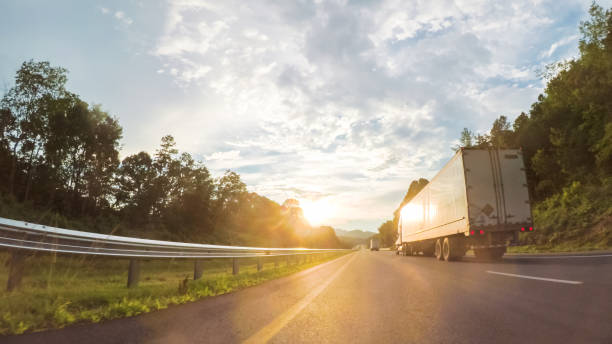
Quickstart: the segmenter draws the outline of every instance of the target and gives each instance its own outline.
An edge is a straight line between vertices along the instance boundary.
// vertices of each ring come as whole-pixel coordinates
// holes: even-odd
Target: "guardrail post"
[[[257,260],[257,271],[259,272],[261,271],[263,266],[262,265],[262,259],[258,257]]]
[[[7,291],[11,291],[18,287],[21,283],[25,267],[25,260],[26,256],[23,252],[16,250],[11,251],[10,261],[9,272],[7,284]]]
[[[128,272],[128,276],[127,287],[130,288],[135,287],[138,285],[140,272],[140,261],[136,259],[130,259],[129,269]]]
[[[237,258],[233,258],[233,266],[232,271],[233,275],[237,275],[239,272],[239,265],[238,260]]]
[[[194,263],[194,280],[197,280],[201,278],[203,273],[203,264],[202,260],[198,259],[196,259]]]

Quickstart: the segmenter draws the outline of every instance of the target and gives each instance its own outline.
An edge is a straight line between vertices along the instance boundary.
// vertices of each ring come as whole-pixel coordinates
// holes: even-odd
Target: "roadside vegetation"
[[[240,258],[240,274],[232,275],[232,259],[218,260],[204,260],[204,276],[199,280],[193,281],[193,260],[157,260],[143,261],[141,265],[140,282],[137,288],[126,288],[128,261],[100,257],[37,255],[28,258],[27,271],[20,289],[13,292],[0,294],[0,335],[19,334],[26,332],[63,327],[74,323],[99,321],[132,316],[216,295],[223,294],[297,272],[343,255],[337,252],[306,257],[273,257],[263,258],[263,270],[257,273],[256,258]],[[8,273],[6,265],[8,254],[4,253],[0,255],[0,285],[5,285]]]
[[[612,9],[605,10],[593,2],[590,11],[590,19],[580,24],[581,38],[579,42],[580,55],[574,59],[559,62],[548,66],[542,74],[548,85],[527,113],[523,112],[511,124],[506,116],[501,116],[495,120],[489,133],[474,133],[466,127],[461,134],[460,143],[455,149],[462,147],[487,148],[519,148],[523,151],[536,231],[532,233],[521,233],[520,241],[527,246],[520,248],[511,248],[510,252],[527,252],[597,250],[612,248],[612,157]],[[383,224],[378,230],[385,246],[393,245],[396,239],[391,229],[397,228],[398,210],[420,191],[428,182],[424,179],[414,180],[395,214],[394,219]]]

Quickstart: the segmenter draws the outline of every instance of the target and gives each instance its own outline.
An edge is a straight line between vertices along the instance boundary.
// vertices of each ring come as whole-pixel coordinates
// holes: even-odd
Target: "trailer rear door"
[[[464,168],[466,177],[466,184],[470,225],[477,228],[484,227],[501,229],[506,225],[531,223],[531,214],[526,179],[521,150],[471,150],[467,149],[463,153]]]
[[[500,210],[499,202],[495,186],[495,181],[491,159],[490,152],[486,150],[463,150],[463,157],[468,205],[468,213],[470,226],[485,227],[492,226],[499,224]]]
[[[506,224],[527,224],[532,222],[529,197],[526,177],[523,160],[523,156],[521,150],[502,150],[497,152],[500,169],[506,219]]]

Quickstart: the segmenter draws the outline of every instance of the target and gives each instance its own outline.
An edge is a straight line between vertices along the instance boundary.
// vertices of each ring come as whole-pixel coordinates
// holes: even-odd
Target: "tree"
[[[397,227],[393,225],[395,221],[389,220],[380,225],[378,229],[379,235],[380,240],[383,247],[390,247],[394,245],[397,239],[398,235]]]
[[[192,157],[187,153],[182,153],[179,160],[180,164],[179,169],[180,171],[175,190],[168,214],[165,216],[166,220],[170,219],[174,224],[182,224],[177,228],[183,228],[184,236],[193,238],[210,233],[214,230],[214,212],[213,197],[215,190],[213,181],[207,168],[199,162],[194,161]]]
[[[89,112],[90,126],[90,139],[87,146],[87,159],[88,163],[84,176],[87,183],[86,192],[94,210],[103,204],[109,205],[109,198],[112,194],[113,190],[114,175],[119,165],[119,141],[122,136],[122,129],[115,118],[111,117],[98,106],[94,106]]]
[[[461,134],[460,142],[462,147],[468,147],[468,148],[472,146],[472,138],[473,134],[472,133],[469,129],[465,128],[464,128]]]
[[[458,152],[461,148],[469,148],[473,146],[473,142],[472,141],[473,137],[473,133],[467,128],[464,128],[462,132],[461,133],[459,145],[454,146],[453,149]]]
[[[217,206],[217,211],[224,217],[230,217],[238,208],[240,202],[247,193],[246,185],[241,180],[239,175],[233,171],[227,170],[223,176],[217,180],[216,200]]]
[[[156,168],[157,174],[154,184],[154,190],[156,202],[154,207],[154,211],[159,217],[170,203],[173,195],[175,194],[176,181],[180,172],[180,162],[176,161],[176,156],[178,153],[174,139],[171,135],[165,135],[161,141],[161,147],[156,152],[156,153],[153,165]]]
[[[9,179],[10,169],[15,162],[11,153],[11,140],[10,133],[14,130],[15,124],[15,117],[9,108],[0,108],[0,181],[0,189],[7,186],[3,184]]]
[[[610,19],[612,15],[610,10],[604,11],[604,9],[593,1],[589,9],[590,20],[582,21],[579,29],[582,36],[579,43],[579,47],[582,52],[589,50],[589,44],[600,50],[605,49],[607,41],[606,40],[610,38],[612,23]]]
[[[124,212],[128,218],[136,220],[148,219],[152,212],[153,207],[156,202],[153,191],[154,181],[157,175],[157,172],[153,165],[153,161],[149,154],[145,152],[142,152],[126,157],[122,162],[116,173],[115,181],[116,189],[115,194],[116,206]]]
[[[40,172],[46,177],[39,179],[38,184],[42,187],[38,189],[39,197],[47,197],[47,204],[50,205],[54,204],[57,194],[63,194],[68,188],[69,181],[71,176],[70,165],[68,161],[70,145],[75,142],[74,135],[78,134],[78,128],[79,122],[72,122],[73,118],[70,115],[75,107],[80,101],[74,94],[69,96],[56,99],[45,104],[45,110],[48,118],[47,133],[44,148],[44,159],[45,163]],[[47,193],[43,196],[39,193]]]
[[[45,111],[42,111],[43,104],[52,100],[66,96],[65,84],[67,80],[65,69],[60,67],[52,67],[49,62],[35,62],[31,60],[22,64],[21,68],[17,71],[15,79],[15,86],[8,91],[0,102],[0,106],[5,114],[3,121],[3,139],[8,141],[12,157],[8,183],[9,193],[14,193],[14,187],[18,160],[24,161],[26,170],[26,193],[25,198],[27,198],[33,172],[36,164],[40,164],[40,156],[42,152],[48,119]]]
[[[500,149],[509,148],[513,148],[514,144],[514,139],[512,130],[510,128],[510,124],[507,120],[506,116],[503,115],[495,120],[490,131],[490,141],[493,147]]]

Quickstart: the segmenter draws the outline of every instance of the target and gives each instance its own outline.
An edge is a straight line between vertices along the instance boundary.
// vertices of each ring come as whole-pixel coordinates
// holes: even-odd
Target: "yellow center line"
[[[266,343],[273,337],[318,296],[337,276],[341,274],[344,269],[353,261],[357,254],[353,254],[351,258],[344,263],[336,272],[323,283],[318,286],[303,298],[286,311],[274,319],[274,320],[244,341],[245,344]]]

